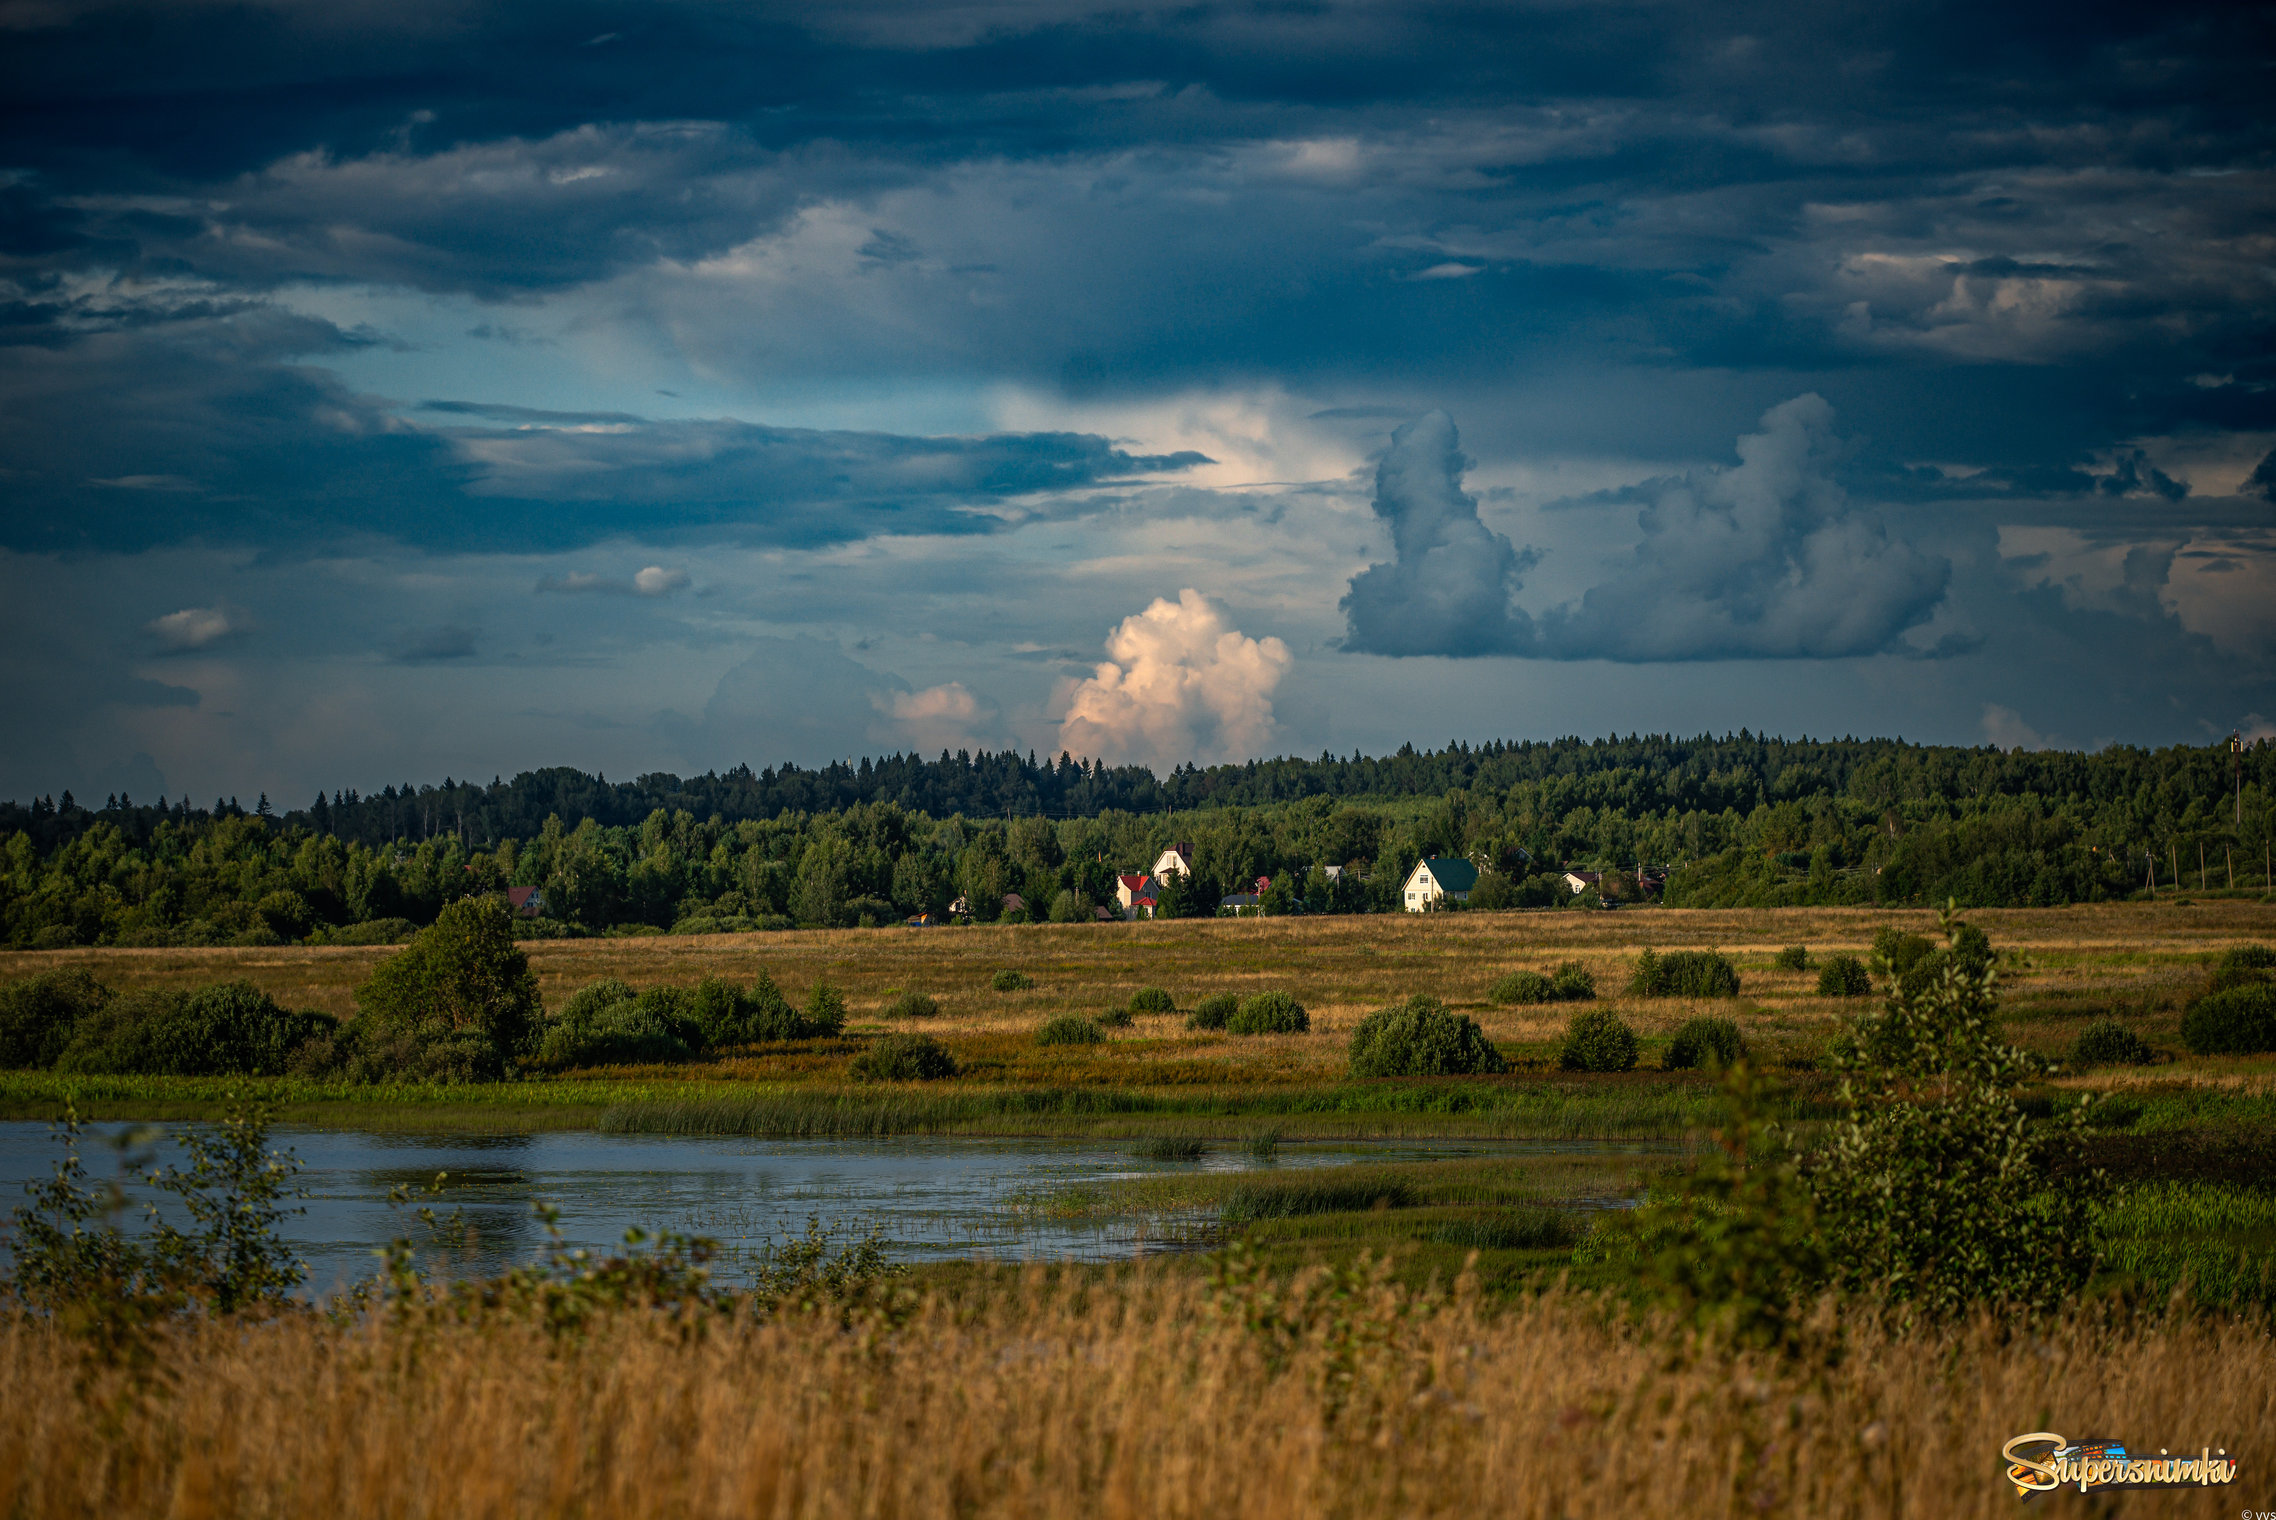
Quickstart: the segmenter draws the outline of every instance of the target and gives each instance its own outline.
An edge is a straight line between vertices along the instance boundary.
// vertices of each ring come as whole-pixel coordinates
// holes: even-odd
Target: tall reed
[[[1768,1515],[1776,1517],[2013,1516],[2017,1500],[1996,1469],[2000,1442],[2032,1430],[2118,1437],[2134,1448],[2226,1446],[2253,1491],[2170,1500],[2174,1513],[2252,1508],[2276,1469],[2276,1390],[2266,1320],[2188,1316],[2019,1328],[1991,1320],[1909,1334],[1859,1320],[1839,1329],[1839,1354],[1785,1360],[1635,1328],[1592,1301],[1552,1294],[1491,1314],[1465,1293],[1421,1303],[1380,1282],[1344,1280],[1338,1293],[1141,1270],[1113,1285],[1034,1272],[982,1275],[957,1300],[929,1299],[898,1327],[795,1314],[763,1323],[614,1314],[575,1338],[498,1316],[336,1324],[312,1315],[254,1327],[215,1322],[181,1327],[143,1380],[89,1366],[76,1340],[21,1316],[0,1320],[0,1514],[58,1517],[213,1517],[865,1516],[1195,1517]]]

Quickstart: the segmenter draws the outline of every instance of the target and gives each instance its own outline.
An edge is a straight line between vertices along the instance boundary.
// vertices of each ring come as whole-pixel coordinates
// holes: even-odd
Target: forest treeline
[[[11,945],[258,943],[398,939],[457,899],[525,885],[541,889],[547,915],[525,932],[678,931],[888,923],[963,901],[986,920],[1014,893],[1033,917],[1086,918],[1112,895],[1116,872],[1145,869],[1171,841],[1193,844],[1196,882],[1165,907],[1201,914],[1267,876],[1267,911],[1388,911],[1417,857],[1463,855],[1486,869],[1476,906],[1593,905],[1597,889],[1576,900],[1558,880],[1566,867],[1603,872],[1602,897],[1634,897],[1639,867],[1667,867],[1665,901],[1690,906],[1943,902],[1993,907],[2104,900],[2158,888],[2262,890],[2276,816],[2276,745],[2020,753],[1875,740],[1788,740],[1740,735],[1516,742],[1152,772],[988,752],[613,782],[559,767],[494,781],[335,792],[295,811],[110,797],[96,809],[69,797],[0,804],[0,922]]]

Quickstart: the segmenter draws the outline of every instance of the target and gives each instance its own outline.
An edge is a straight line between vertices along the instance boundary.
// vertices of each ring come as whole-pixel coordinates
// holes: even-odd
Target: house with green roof
[[[1426,912],[1445,900],[1466,901],[1476,884],[1479,873],[1477,867],[1467,860],[1456,857],[1434,857],[1420,860],[1406,880],[1403,889],[1403,905],[1408,912]]]

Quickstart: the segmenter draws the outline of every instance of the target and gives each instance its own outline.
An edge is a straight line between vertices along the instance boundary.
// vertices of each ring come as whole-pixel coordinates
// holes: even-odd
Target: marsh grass
[[[2013,1516],[2017,1501],[1994,1467],[1999,1440],[2032,1427],[2225,1447],[2257,1485],[2276,1463],[2276,1381],[2267,1376],[2265,1319],[2198,1316],[2060,1319],[2023,1334],[2003,1318],[1907,1332],[1862,1316],[1814,1323],[1820,1354],[1785,1359],[1687,1340],[1679,1353],[1590,1298],[1552,1291],[1496,1309],[1468,1290],[1413,1294],[1362,1270],[1265,1284],[1180,1271],[1063,1272],[977,1269],[894,1324],[798,1314],[689,1323],[665,1314],[614,1314],[565,1339],[532,1322],[284,1319],[250,1335],[234,1324],[190,1324],[166,1342],[154,1397],[89,1364],[78,1343],[47,1324],[0,1319],[0,1505],[10,1514],[138,1520],[144,1516],[775,1516],[1169,1517],[1620,1517],[1673,1512],[1771,1517]],[[2119,1507],[2191,1515],[2256,1503],[2256,1487],[2230,1497],[2131,1495]]]
[[[2222,1305],[2247,1303],[2276,1304],[2276,1191],[2205,1183],[2151,1182],[2124,1189],[2099,1210],[2106,1273],[2136,1280],[2156,1296],[2184,1291],[2199,1303]]]

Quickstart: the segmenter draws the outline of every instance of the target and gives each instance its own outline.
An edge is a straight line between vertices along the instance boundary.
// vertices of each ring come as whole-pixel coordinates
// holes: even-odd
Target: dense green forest
[[[1166,908],[1212,913],[1220,895],[1271,877],[1267,911],[1387,911],[1418,856],[1464,855],[1487,869],[1477,906],[1593,906],[1598,890],[1574,900],[1556,878],[1566,867],[1604,871],[1603,898],[1635,898],[1639,867],[1667,868],[1664,901],[1687,906],[1942,902],[1994,907],[2102,900],[2158,888],[2262,890],[2276,816],[2276,745],[2026,753],[1873,740],[1795,741],[1738,736],[1572,739],[1178,769],[1162,779],[1141,768],[987,753],[613,782],[572,770],[323,796],[301,811],[109,798],[99,810],[64,797],[0,805],[0,923],[13,946],[246,944],[397,939],[456,899],[522,885],[541,888],[548,912],[523,932],[704,931],[895,922],[964,899],[985,919],[1013,892],[1039,917],[1089,918],[1119,871],[1143,869],[1173,840],[1193,844],[1197,881]]]

